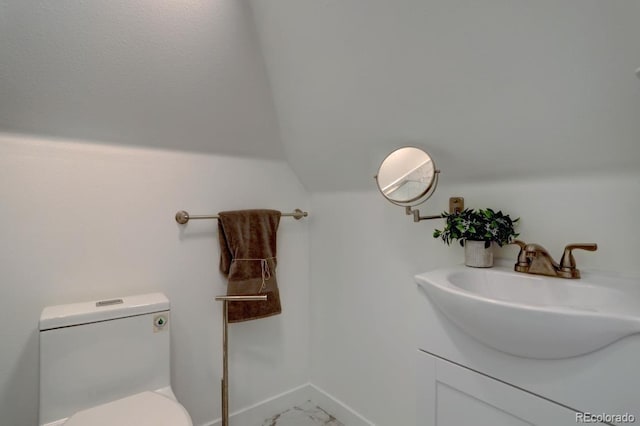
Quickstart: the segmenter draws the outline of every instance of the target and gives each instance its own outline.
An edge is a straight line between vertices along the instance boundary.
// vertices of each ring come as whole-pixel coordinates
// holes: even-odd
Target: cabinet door
[[[418,426],[463,426],[467,425],[518,426],[532,425],[543,426],[576,426],[576,412],[567,408],[510,385],[471,370],[419,351],[418,380]]]

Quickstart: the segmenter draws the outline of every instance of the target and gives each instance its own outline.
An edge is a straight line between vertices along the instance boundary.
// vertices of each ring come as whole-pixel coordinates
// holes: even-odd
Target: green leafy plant
[[[433,238],[440,238],[448,245],[454,240],[459,240],[461,247],[466,239],[480,241],[485,241],[485,247],[489,247],[492,241],[496,242],[499,246],[510,243],[519,235],[514,229],[514,225],[518,222],[520,218],[513,220],[508,215],[504,215],[501,211],[496,212],[489,208],[485,209],[466,209],[458,213],[442,213],[445,220],[445,227],[441,230],[436,229],[433,234]]]

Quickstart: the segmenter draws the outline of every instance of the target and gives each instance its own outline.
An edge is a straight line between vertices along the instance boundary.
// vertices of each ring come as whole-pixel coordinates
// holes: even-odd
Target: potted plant
[[[496,212],[490,208],[486,209],[466,209],[458,213],[442,213],[445,220],[445,227],[441,230],[436,229],[433,234],[433,238],[440,238],[448,245],[454,240],[459,240],[461,246],[465,247],[465,265],[475,267],[493,267],[493,253],[491,243],[495,242],[500,246],[511,243],[519,234],[515,233],[514,227],[520,218],[513,220],[508,215],[504,215],[501,211]]]

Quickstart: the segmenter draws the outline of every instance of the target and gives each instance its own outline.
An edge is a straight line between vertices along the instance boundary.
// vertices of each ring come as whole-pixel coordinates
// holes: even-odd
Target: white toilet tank
[[[170,386],[170,362],[169,301],[162,292],[116,299],[47,307],[43,310],[40,320],[40,424],[47,424],[70,416],[78,411],[145,391],[153,391]]]

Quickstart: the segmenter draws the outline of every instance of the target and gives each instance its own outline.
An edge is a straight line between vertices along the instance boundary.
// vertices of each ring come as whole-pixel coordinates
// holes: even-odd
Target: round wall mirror
[[[415,206],[427,200],[433,193],[437,184],[438,171],[435,167],[433,160],[429,154],[420,148],[412,147],[402,147],[390,153],[384,160],[380,166],[376,178],[378,188],[384,197],[392,203],[402,206]]]

